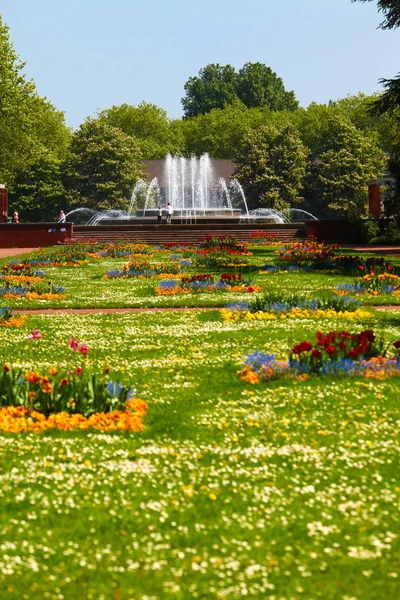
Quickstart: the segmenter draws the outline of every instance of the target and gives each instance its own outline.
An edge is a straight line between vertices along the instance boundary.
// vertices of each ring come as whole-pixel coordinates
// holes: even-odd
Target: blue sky
[[[294,91],[301,105],[306,106],[313,101],[322,103],[359,92],[370,94],[379,89],[379,77],[393,77],[400,69],[400,30],[384,31],[376,29],[382,17],[377,12],[376,2],[352,4],[350,0],[195,0],[2,0],[0,9],[4,22],[9,25],[11,38],[17,53],[26,64],[25,74],[34,80],[41,95],[46,97],[59,109],[65,111],[67,124],[75,129],[87,116],[94,116],[97,110],[125,103],[136,105],[143,100],[163,107],[171,118],[182,117],[181,98],[184,94],[184,83],[208,63],[232,64],[237,70],[247,62],[264,62],[283,79],[286,89]]]

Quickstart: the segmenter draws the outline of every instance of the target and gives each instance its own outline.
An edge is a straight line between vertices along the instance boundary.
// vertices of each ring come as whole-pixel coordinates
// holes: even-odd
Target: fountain
[[[257,221],[267,223],[292,223],[292,215],[303,213],[309,217],[316,218],[309,213],[295,209],[279,211],[273,209],[261,208],[249,211],[243,189],[239,181],[233,178],[229,184],[223,177],[217,177],[214,171],[212,161],[206,153],[199,158],[193,156],[189,158],[168,154],[165,161],[163,176],[159,180],[155,178],[149,183],[141,179],[136,183],[131,196],[128,210],[104,210],[91,215],[87,225],[115,225],[120,224],[153,222],[157,221],[158,205],[166,211],[168,202],[173,208],[173,221],[183,224],[200,222],[204,223],[229,222],[236,223]],[[88,209],[77,209],[71,212],[83,211]]]

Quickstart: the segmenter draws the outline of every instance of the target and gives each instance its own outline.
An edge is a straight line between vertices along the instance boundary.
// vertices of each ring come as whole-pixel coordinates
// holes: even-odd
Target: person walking
[[[167,223],[170,224],[171,224],[173,212],[173,208],[170,202],[168,202],[167,209]]]

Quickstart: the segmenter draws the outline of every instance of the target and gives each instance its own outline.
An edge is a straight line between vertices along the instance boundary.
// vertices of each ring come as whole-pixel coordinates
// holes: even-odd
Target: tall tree
[[[119,128],[126,134],[135,138],[141,149],[144,159],[164,159],[168,152],[174,153],[178,152],[181,148],[173,126],[168,118],[165,110],[149,103],[141,102],[137,107],[126,104],[122,104],[103,111],[99,114],[99,118],[105,120],[109,125]]]
[[[64,180],[70,206],[82,206],[99,210],[112,208],[119,209],[127,209],[134,184],[143,174],[142,155],[138,144],[134,138],[98,119],[87,119],[72,136],[70,151],[64,166]]]
[[[182,100],[185,118],[207,113],[214,109],[220,109],[238,100],[248,107],[268,107],[272,110],[295,110],[298,105],[294,93],[285,90],[282,80],[268,67],[261,63],[246,63],[237,73],[231,65],[210,64],[200,70],[198,77],[190,77],[184,87],[186,95]]]
[[[238,98],[242,101],[244,105],[250,108],[261,107],[267,107],[274,111],[292,111],[298,109],[298,102],[293,91],[286,91],[282,79],[268,67],[264,64],[258,62],[254,63],[248,62],[238,71],[236,87]]]
[[[65,152],[68,142],[69,132],[65,124],[63,113],[57,111],[46,99],[39,96],[33,81],[28,81],[23,73],[24,65],[19,59],[10,40],[9,29],[3,22],[0,13],[0,182],[12,187],[13,180],[17,171],[34,162],[44,150],[52,150],[56,156],[61,156]]]
[[[371,179],[381,177],[384,171],[386,159],[384,154],[376,142],[376,137],[358,130],[350,121],[340,114],[333,114],[324,120],[324,127],[320,134],[318,153],[310,153],[307,165],[307,174],[304,181],[304,201],[301,206],[319,218],[341,218],[350,217],[359,218],[368,215],[368,186]]]
[[[22,221],[51,221],[55,220],[60,209],[64,209],[65,199],[65,190],[62,183],[61,172],[61,161],[49,152],[43,152],[36,161],[17,172],[10,196],[10,204],[13,210],[18,210]]]
[[[242,145],[235,158],[237,165],[235,174],[243,186],[248,202],[249,208],[267,207],[280,210],[294,206],[300,201],[300,193],[302,182],[305,172],[307,151],[300,139],[297,129],[291,124],[277,126],[267,125],[251,130],[245,135]]]

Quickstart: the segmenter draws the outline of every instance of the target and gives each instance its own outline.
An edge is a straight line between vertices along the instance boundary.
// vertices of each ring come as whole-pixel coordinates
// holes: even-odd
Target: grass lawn
[[[125,259],[97,259],[78,267],[42,267],[53,283],[63,285],[70,296],[64,300],[6,300],[9,307],[103,307],[204,306],[210,310],[165,313],[32,315],[21,329],[0,327],[0,364],[43,371],[53,366],[69,369],[81,364],[99,372],[110,366],[116,381],[130,382],[137,396],[149,404],[143,433],[108,434],[95,432],[1,435],[0,537],[0,600],[40,599],[95,600],[234,599],[248,597],[275,600],[396,600],[400,597],[399,564],[399,381],[309,376],[305,381],[281,379],[255,385],[243,382],[236,373],[245,354],[258,350],[284,359],[295,343],[314,337],[316,331],[372,329],[388,341],[400,338],[400,313],[369,311],[371,315],[361,320],[338,318],[280,318],[268,321],[223,322],[218,308],[235,301],[248,302],[252,294],[231,292],[195,293],[182,296],[156,296],[154,279],[102,279],[107,270],[122,267]],[[310,298],[327,295],[338,284],[355,278],[333,273],[258,273],[261,266],[273,260],[273,250],[257,248],[251,258],[253,283],[264,288],[303,291]],[[71,351],[67,341],[73,337],[87,344],[90,354],[85,358]],[[366,299],[369,304],[400,303],[399,296],[384,294]],[[40,330],[42,338],[28,339],[31,330]],[[168,260],[166,253],[154,255],[151,260]]]

